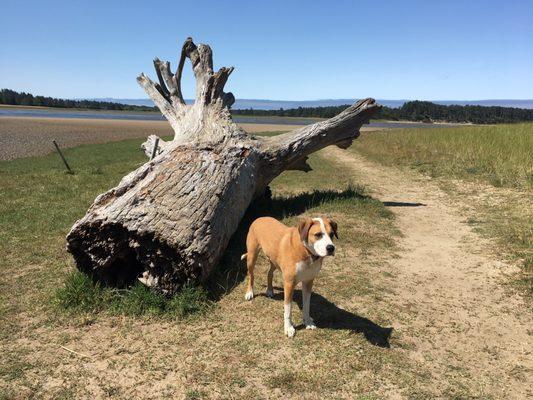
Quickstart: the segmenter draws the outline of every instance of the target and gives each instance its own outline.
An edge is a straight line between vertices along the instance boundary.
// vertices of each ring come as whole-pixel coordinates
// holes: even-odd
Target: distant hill
[[[528,109],[509,107],[472,105],[446,105],[423,101],[410,101],[405,103],[400,107],[391,107],[383,106],[373,118],[380,119],[402,121],[435,122],[489,124],[533,121],[533,109]],[[339,106],[303,107],[286,109],[266,110],[247,109],[241,110],[232,110],[232,114],[237,115],[271,116],[290,117],[312,117],[331,118],[344,110],[348,105]]]
[[[504,123],[533,121],[533,101],[515,100],[488,100],[480,101],[481,105],[468,104],[464,105],[453,101],[436,102],[420,101],[396,101],[378,100],[383,106],[373,118],[378,119],[433,122],[466,122],[480,124]],[[286,117],[310,117],[329,118],[339,113],[355,101],[351,99],[339,99],[296,102],[292,101],[240,100],[232,111],[233,115],[275,116]],[[35,96],[29,93],[15,91],[8,89],[0,89],[0,104],[31,106],[42,106],[62,108],[133,111],[157,111],[149,100],[139,99],[60,99],[42,96]],[[513,107],[507,107],[497,106],[492,104],[500,104],[513,105]],[[524,107],[530,105],[529,109]]]
[[[375,117],[377,119],[431,122],[451,122],[485,124],[533,121],[533,100],[495,100],[461,101],[447,100],[430,102],[426,101],[398,100],[377,100],[383,107]],[[329,118],[339,113],[349,105],[354,103],[357,99],[332,99],[308,101],[287,101],[244,99],[237,99],[232,109],[232,114],[239,115],[298,117],[314,117]],[[118,101],[137,106],[147,106],[153,104],[147,99],[107,99],[97,99],[106,102]]]
[[[155,106],[134,105],[111,101],[107,101],[109,102],[84,99],[75,100],[71,99],[62,99],[39,95],[34,95],[30,93],[20,92],[5,88],[0,90],[0,104],[26,106],[36,106],[62,108],[71,108],[97,110],[137,111],[155,111]]]
[[[253,99],[237,99],[232,108],[237,110],[241,109],[268,110],[290,109],[301,107],[307,108],[339,106],[354,103],[357,99],[329,99],[315,100],[293,101],[275,100]],[[432,103],[443,105],[468,105],[491,106],[507,107],[529,109],[533,109],[533,99],[529,100],[495,99],[490,100],[440,100],[432,101]],[[125,99],[103,98],[89,99],[89,100],[118,103],[140,106],[153,106],[151,99]],[[394,100],[378,99],[378,103],[391,108],[398,108],[412,100]],[[193,100],[186,100],[190,103]]]

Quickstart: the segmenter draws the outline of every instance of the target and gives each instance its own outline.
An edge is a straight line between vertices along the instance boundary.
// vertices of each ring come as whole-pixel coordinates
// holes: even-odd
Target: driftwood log
[[[223,67],[214,73],[211,48],[205,44],[195,45],[189,37],[182,48],[177,71],[172,74],[169,62],[154,60],[158,83],[143,74],[136,79],[169,122],[176,133],[172,141],[159,140],[155,157],[123,178],[118,186],[98,196],[83,218],[76,222],[67,237],[67,248],[73,256],[78,268],[109,284],[122,286],[136,279],[165,293],[175,293],[185,282],[199,282],[205,280],[218,262],[250,203],[264,192],[270,182],[285,170],[311,171],[306,156],[329,145],[336,145],[345,150],[358,137],[360,128],[380,108],[372,98],[359,101],[333,118],[274,137],[256,137],[247,133],[232,121],[229,109],[235,100],[233,95],[222,90],[233,69]],[[193,105],[185,104],[180,83],[186,57],[190,60],[196,81],[196,98]],[[156,136],[151,136],[142,146],[148,157],[152,156]]]

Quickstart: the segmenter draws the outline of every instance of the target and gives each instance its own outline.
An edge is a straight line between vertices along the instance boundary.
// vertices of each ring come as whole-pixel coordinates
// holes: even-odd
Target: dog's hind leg
[[[266,296],[270,298],[273,298],[274,294],[273,287],[273,275],[276,268],[276,267],[271,261],[270,263],[270,268],[268,272],[267,279],[267,285]]]
[[[253,232],[249,232],[247,239],[247,252],[245,256],[247,264],[247,277],[248,281],[247,284],[247,288],[245,296],[245,300],[252,300],[254,296],[253,292],[254,280],[254,270],[259,251],[259,244],[257,241]]]

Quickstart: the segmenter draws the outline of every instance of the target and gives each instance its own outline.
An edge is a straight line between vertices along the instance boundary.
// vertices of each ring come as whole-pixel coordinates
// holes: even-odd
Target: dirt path
[[[398,226],[401,231],[399,258],[394,264],[397,276],[393,302],[402,310],[392,325],[403,332],[404,339],[413,344],[412,357],[423,364],[432,375],[436,388],[451,375],[468,374],[481,392],[489,393],[495,397],[524,399],[532,395],[533,380],[531,372],[533,344],[531,338],[532,321],[531,314],[519,296],[510,294],[502,286],[504,276],[514,268],[491,256],[491,243],[479,237],[464,221],[464,217],[449,204],[448,197],[436,184],[416,173],[379,165],[352,153],[331,148],[326,151],[357,176],[359,182],[365,182],[373,195],[390,207],[397,216]]]

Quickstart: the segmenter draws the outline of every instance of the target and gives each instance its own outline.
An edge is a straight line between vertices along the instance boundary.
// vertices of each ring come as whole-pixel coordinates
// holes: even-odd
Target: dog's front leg
[[[292,302],[294,287],[294,283],[291,279],[290,281],[284,281],[284,332],[289,338],[293,337],[295,333],[295,329],[293,325],[291,320]]]
[[[267,287],[266,296],[270,298],[274,298],[273,283],[273,275],[276,268],[275,263],[274,265],[271,261],[270,264],[270,268],[268,272],[267,279]]]
[[[313,320],[310,316],[310,300],[312,292],[313,280],[308,280],[310,281],[302,282],[302,291],[303,319],[303,323],[307,329],[316,329],[316,327]]]

